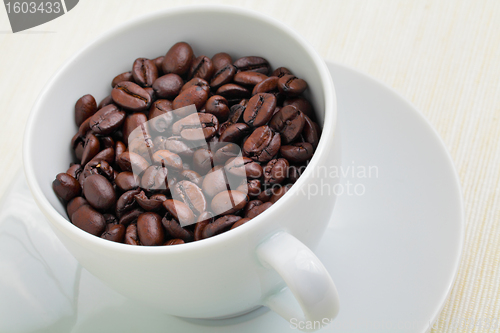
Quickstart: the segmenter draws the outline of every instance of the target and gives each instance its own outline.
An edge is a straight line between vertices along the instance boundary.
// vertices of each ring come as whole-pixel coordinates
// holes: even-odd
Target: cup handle
[[[337,291],[333,281],[325,267],[313,252],[295,237],[284,231],[275,234],[258,246],[256,252],[260,261],[265,267],[274,269],[283,279],[288,286],[264,298],[263,304],[278,314],[301,330],[306,331],[314,331],[328,324],[339,312],[339,300]]]

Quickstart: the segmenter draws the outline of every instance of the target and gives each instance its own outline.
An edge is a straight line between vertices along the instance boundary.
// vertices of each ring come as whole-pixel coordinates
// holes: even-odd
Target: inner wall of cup
[[[325,98],[318,69],[308,54],[294,38],[272,24],[252,16],[214,11],[196,12],[197,11],[163,15],[132,24],[99,40],[80,54],[60,73],[41,101],[39,113],[32,138],[32,151],[35,174],[43,193],[57,211],[66,217],[65,209],[53,192],[51,184],[57,174],[66,171],[73,159],[69,141],[77,131],[74,119],[74,105],[81,96],[91,93],[98,102],[111,93],[111,80],[118,74],[130,70],[135,59],[140,57],[153,58],[164,55],[173,44],[179,41],[189,42],[196,55],[206,55],[210,57],[219,52],[227,52],[235,59],[245,56],[254,55],[266,57],[273,68],[284,66],[292,70],[295,75],[306,80],[309,84],[308,97],[314,106],[319,123],[323,125]]]

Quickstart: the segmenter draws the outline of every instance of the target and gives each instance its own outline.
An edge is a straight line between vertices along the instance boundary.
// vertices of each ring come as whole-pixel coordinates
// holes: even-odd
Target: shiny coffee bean
[[[108,163],[108,164],[112,164],[114,162],[115,158],[115,152],[113,148],[107,148],[103,150],[102,150],[96,155],[95,155],[89,163],[93,161],[104,161]]]
[[[126,151],[126,147],[124,143],[120,141],[117,141],[115,144],[115,163],[117,163],[118,159],[118,158],[122,153]]]
[[[163,60],[162,66],[164,74],[173,73],[181,76],[189,71],[194,57],[193,51],[190,45],[184,42],[178,42],[171,47],[166,54]]]
[[[249,134],[251,133],[251,129],[250,126],[244,123],[234,123],[236,124],[229,125],[221,134],[219,138],[220,143],[221,142],[230,142],[237,143],[241,142],[241,140]]]
[[[206,225],[202,232],[202,238],[208,238],[222,233],[230,229],[234,223],[235,223],[242,218],[240,216],[232,215],[226,215],[219,218],[213,222]]]
[[[289,105],[282,108],[278,113],[274,115],[268,125],[274,130],[280,133],[282,143],[287,144],[292,142],[296,140],[301,134],[305,124],[305,117],[302,112],[293,106]]]
[[[240,219],[234,223],[230,229],[231,230],[236,228],[246,223],[252,219],[248,218],[243,218],[241,219]]]
[[[122,191],[127,191],[138,188],[139,187],[139,183],[140,181],[138,176],[133,174],[134,173],[127,171],[123,171],[125,172],[120,172],[115,179],[115,183],[118,188]]]
[[[192,141],[207,140],[214,136],[217,132],[219,124],[218,120],[213,114],[207,113],[193,113],[181,119],[172,125],[172,130],[174,135],[179,135],[185,140]]]
[[[123,136],[124,140],[128,143],[131,140],[137,137],[144,137],[144,131],[146,136],[147,137],[151,137],[148,124],[147,122],[148,120],[145,114],[141,113],[134,113],[126,116],[122,126]],[[141,127],[141,131],[137,132],[139,135],[131,138],[130,135],[137,127]]]
[[[152,87],[156,94],[157,98],[168,99],[172,99],[176,97],[179,93],[184,83],[182,79],[179,75],[170,73],[162,76],[156,79],[152,85]]]
[[[78,127],[88,118],[94,114],[97,110],[97,105],[95,99],[92,95],[88,94],[83,96],[76,102],[75,107],[75,122]]]
[[[307,87],[307,83],[305,80],[298,78],[293,75],[286,75],[280,78],[279,77],[278,85],[278,89],[282,92],[288,96],[296,96],[300,94],[305,91]]]
[[[171,190],[173,198],[183,202],[190,208],[192,212],[198,215],[207,210],[207,202],[203,193],[201,189],[197,185],[192,182],[185,180],[178,182]]]
[[[105,97],[105,98],[101,100],[97,107],[97,109],[96,111],[104,107],[105,106],[110,104],[114,102],[113,101],[111,94]]]
[[[249,56],[247,57],[239,58],[232,64],[240,71],[251,71],[261,73],[267,75],[269,72],[270,67],[269,62],[265,59],[261,57],[253,56]]]
[[[136,222],[137,218],[145,211],[142,208],[138,207],[127,211],[121,216],[119,220],[119,224],[128,225],[132,223]]]
[[[205,90],[209,95],[210,91],[210,86],[208,82],[207,81],[197,77],[195,77],[187,82],[182,86],[181,91],[182,92],[190,88],[191,87],[196,86],[201,88]]]
[[[252,71],[242,71],[244,72],[239,72],[235,74],[234,79],[233,79],[235,83],[245,86],[249,85],[254,86],[269,77],[267,75]]]
[[[254,197],[258,196],[261,192],[261,181],[257,179],[248,180],[248,183],[240,185],[243,187],[238,187],[237,190],[247,193],[249,196]]]
[[[211,60],[214,67],[214,71],[216,72],[222,68],[230,64],[232,64],[232,57],[228,54],[224,52],[222,52],[214,55]]]
[[[294,106],[298,109],[306,116],[312,119],[314,118],[314,111],[312,106],[310,102],[305,98],[301,96],[297,97],[291,97],[284,100],[283,105],[283,106],[287,106],[290,105]]]
[[[182,160],[180,156],[170,151],[166,150],[158,150],[153,154],[152,159],[153,157],[153,162],[164,167],[169,168],[173,170],[182,171],[183,169]]]
[[[83,138],[83,137],[87,136],[86,135],[90,130],[90,117],[83,121],[78,130],[78,135]]]
[[[194,59],[191,66],[189,73],[189,79],[193,78],[194,77],[198,77],[208,81],[208,79],[209,81],[214,73],[214,67],[212,62],[211,59],[205,56],[201,55]]]
[[[132,82],[125,81],[117,84],[113,89],[111,93],[112,98],[115,103],[125,109],[132,112],[144,111],[144,110],[148,109],[151,103],[151,98],[149,94],[142,88],[138,85]]]
[[[153,88],[151,87],[144,87],[143,89],[147,92],[151,99],[151,102],[154,102],[157,98],[156,94]]]
[[[172,216],[168,217],[166,216],[162,219],[162,223],[167,233],[167,235],[174,239],[180,239],[187,243],[194,240],[194,235],[192,231],[186,228],[183,228],[176,219],[172,218]]]
[[[112,133],[120,127],[123,123],[125,119],[126,113],[118,109],[115,105],[111,104],[96,112],[90,119],[89,125],[93,133],[100,135],[108,135]]]
[[[214,162],[216,165],[219,164],[225,164],[228,159],[236,157],[240,155],[241,154],[241,150],[239,146],[238,145],[233,143],[229,143],[220,148],[215,152],[214,157]]]
[[[215,71],[215,72],[210,82],[210,87],[215,90],[219,89],[221,86],[231,83],[236,73],[236,69],[232,64],[228,64]]]
[[[214,95],[208,99],[205,106],[206,110],[207,113],[211,113],[218,118],[219,122],[223,122],[227,120],[229,116],[230,109],[229,109],[227,100],[223,97],[218,95]]]
[[[118,83],[126,81],[134,82],[134,79],[131,71],[127,72],[125,72],[118,75],[112,80],[111,85],[113,89]]]
[[[255,95],[259,93],[272,93],[277,92],[278,88],[278,84],[279,78],[274,76],[271,76],[266,79],[255,85],[252,91],[252,95]]]
[[[231,106],[229,114],[228,121],[232,124],[240,122],[242,122],[244,113],[247,105],[247,103],[246,102],[244,106],[242,103]],[[245,99],[241,101],[249,101]]]
[[[136,201],[140,207],[146,211],[155,211],[159,210],[162,206],[163,201],[167,200],[167,197],[163,194],[155,194],[148,198],[143,190],[139,193],[134,196]]]
[[[106,210],[112,207],[116,202],[116,195],[114,189],[112,185],[106,178],[102,176],[97,174],[93,174],[86,178],[83,184],[83,193],[86,199],[92,207],[98,210]]]
[[[211,204],[211,209],[214,215],[229,214],[235,213],[244,207],[248,201],[246,193],[241,192],[233,190],[223,191],[219,193],[212,199]]]
[[[167,150],[178,155],[182,158],[184,157],[189,158],[193,156],[194,150],[184,142],[180,136],[172,136],[168,138],[158,139],[162,137],[157,137],[154,142],[155,142],[155,149],[160,150]]]
[[[52,184],[52,188],[58,197],[65,201],[69,201],[74,198],[79,196],[81,193],[81,187],[79,182],[73,177],[66,173],[59,173],[56,177]]]
[[[99,153],[100,149],[100,143],[96,136],[93,134],[89,132],[85,138],[85,142],[83,148],[81,163],[83,165],[87,164],[91,159]]]
[[[143,87],[151,87],[155,81],[158,77],[158,73],[157,68],[154,61],[144,58],[139,58],[134,61],[132,69],[132,74],[135,82]]]
[[[165,246],[175,245],[184,244],[185,242],[181,239],[171,239],[164,243]]]
[[[263,175],[263,170],[262,166],[258,163],[247,157],[238,156],[227,161],[225,165],[225,169],[228,173],[238,177],[259,178]]]
[[[162,65],[164,58],[164,56],[160,56],[154,59],[153,58],[153,63],[154,61],[156,67],[157,67],[158,74],[160,77],[163,73],[163,70]]]
[[[181,226],[187,226],[193,224],[195,221],[195,217],[193,212],[189,206],[183,202],[176,200],[172,199],[168,199],[163,202],[164,208],[179,222]],[[174,237],[177,238],[182,238],[180,237]]]
[[[147,168],[141,178],[140,187],[150,192],[159,191],[164,191],[169,188],[168,169],[164,167],[158,165],[154,165]]]
[[[251,96],[251,92],[249,90],[242,86],[232,83],[228,83],[219,87],[216,92],[217,95],[220,95],[229,100],[248,98]]]
[[[193,86],[183,91],[174,99],[173,104],[174,113],[179,117],[183,117],[187,116],[191,112],[189,108],[179,109],[193,104],[194,104],[199,111],[205,104],[208,98],[208,92],[201,87],[197,86]]]
[[[84,140],[80,137],[79,133],[76,133],[73,137],[71,141],[71,146],[73,149],[75,156],[77,160],[81,161],[83,153],[84,147]]]
[[[259,201],[265,202],[269,201],[273,194],[273,189],[274,188],[270,187],[262,190],[255,198],[257,200],[261,200]]]
[[[69,201],[66,207],[67,215],[68,213],[68,217],[71,221],[73,213],[77,211],[81,206],[85,205],[89,205],[89,204],[86,199],[80,196],[77,196]]]
[[[86,178],[93,174],[98,174],[106,178],[108,181],[113,182],[114,178],[114,170],[109,163],[103,160],[93,160],[86,164],[78,179],[82,186]]]
[[[139,189],[135,189],[126,192],[121,195],[116,202],[116,204],[115,213],[118,218],[120,218],[127,212],[138,207],[137,200],[136,202],[135,195],[140,194],[141,190]]]
[[[300,163],[305,162],[311,158],[313,154],[314,150],[313,146],[307,142],[299,142],[289,145],[285,145],[280,148],[281,155],[289,161],[293,163]]]
[[[124,242],[125,244],[134,245],[141,245],[138,235],[137,230],[137,225],[135,224],[129,224],[126,229]]]
[[[275,69],[270,76],[275,76],[279,78],[280,78],[286,75],[291,75],[292,73],[288,68],[284,67],[279,67]]]
[[[197,150],[196,150],[193,155],[193,169],[201,175],[205,175],[208,171],[214,167],[213,155],[212,151],[209,150],[205,148],[201,148]]]
[[[283,182],[287,178],[288,174],[289,164],[287,160],[283,158],[277,158],[279,159],[274,159],[268,162],[264,169],[264,182],[267,184],[278,184]]]
[[[155,101],[150,109],[148,116],[149,122],[148,120],[149,129],[157,133],[164,133],[169,130],[171,126],[174,122],[174,116],[172,105],[170,101],[162,99]]]
[[[271,202],[265,202],[267,203],[263,203],[260,205],[255,206],[247,211],[245,214],[245,218],[247,218],[251,219],[259,215],[273,205],[272,204]]]
[[[137,233],[140,241],[143,245],[148,246],[157,246],[162,245],[165,237],[163,227],[161,221],[162,220],[161,216],[155,213],[151,212],[147,212],[140,215],[137,220]]]
[[[250,98],[243,115],[243,119],[248,125],[256,127],[263,126],[272,118],[273,112],[276,107],[276,98],[274,95],[265,93],[259,93]]]
[[[80,178],[79,177],[79,176],[83,170],[82,166],[79,164],[72,164],[68,169],[66,172],[66,173],[76,179]]]
[[[213,222],[214,221],[212,213],[206,211],[202,213],[199,216],[195,225],[194,232],[194,240],[197,241],[203,239],[203,235],[202,234],[203,230],[208,224]]]
[[[312,145],[315,150],[319,142],[320,133],[319,130],[319,125],[311,120],[308,116],[304,116],[304,125],[302,133],[302,138],[303,136],[304,140]]]
[[[126,151],[118,156],[117,164],[121,169],[123,171],[129,171],[134,173],[139,176],[149,167],[149,163],[141,156],[135,153]]]
[[[280,149],[281,143],[280,135],[272,130],[269,126],[261,126],[256,129],[248,138],[244,143],[242,151],[245,156],[249,157],[255,161],[262,162],[266,162],[270,160],[277,154]]]
[[[100,145],[101,149],[113,148],[113,150],[115,146],[115,142],[114,139],[110,136],[102,136],[98,138],[100,142]]]
[[[107,223],[104,231],[101,235],[101,238],[112,241],[120,243],[123,243],[125,237],[125,233],[126,229],[125,225],[119,224],[113,224]]]
[[[220,166],[216,166],[207,173],[203,180],[202,187],[203,191],[208,197],[212,197],[216,196],[220,192],[228,190],[230,188],[227,180],[225,176],[225,171],[223,167],[219,165]]]
[[[71,222],[76,226],[81,229],[87,232],[96,236],[100,236],[104,231],[106,227],[106,222],[104,216],[89,205],[83,205],[75,212],[74,212],[71,218]]]

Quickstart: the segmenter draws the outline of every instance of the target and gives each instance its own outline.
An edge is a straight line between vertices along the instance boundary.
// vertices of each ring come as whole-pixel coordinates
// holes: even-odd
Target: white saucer
[[[343,151],[343,172],[349,173],[343,181],[344,194],[339,197],[334,218],[316,252],[334,278],[341,300],[341,311],[336,320],[321,331],[328,332],[425,332],[438,314],[452,285],[459,264],[464,228],[463,209],[458,180],[450,158],[437,134],[418,111],[395,92],[366,75],[330,62],[329,66],[336,86]],[[78,264],[57,239],[31,197],[23,176],[19,175],[4,198],[0,213],[0,332],[218,332],[269,332],[276,333],[297,331],[294,326],[264,308],[244,316],[226,320],[186,320],[165,315],[140,307],[106,287]],[[371,178],[352,177],[353,166],[356,172],[372,167]],[[359,194],[364,191],[363,195],[348,195],[349,186]]]

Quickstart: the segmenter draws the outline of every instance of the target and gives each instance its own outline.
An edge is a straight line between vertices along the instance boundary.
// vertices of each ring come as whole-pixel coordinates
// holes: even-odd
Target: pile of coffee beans
[[[112,92],[98,104],[92,95],[84,95],[75,104],[75,120],[78,130],[71,142],[75,161],[65,173],[58,174],[53,182],[53,190],[66,206],[69,219],[76,226],[98,237],[127,244],[152,246],[182,244],[211,237],[242,225],[263,212],[283,196],[298,178],[313,155],[320,136],[320,128],[316,122],[311,104],[302,94],[308,87],[307,82],[293,75],[292,71],[282,66],[273,70],[266,59],[256,56],[247,56],[234,61],[228,53],[217,53],[212,58],[202,55],[196,57],[190,45],[183,41],[171,46],[166,55],[153,59],[139,58],[134,61],[130,71],[118,75],[111,80]]]

